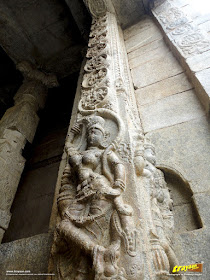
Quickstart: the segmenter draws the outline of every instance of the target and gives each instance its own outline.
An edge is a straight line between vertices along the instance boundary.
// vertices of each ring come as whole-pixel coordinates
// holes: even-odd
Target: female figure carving
[[[78,151],[72,143],[67,143],[66,148],[68,158],[58,199],[58,209],[60,214],[61,220],[57,227],[57,245],[61,247],[76,246],[80,249],[84,257],[77,267],[74,277],[70,276],[62,279],[67,279],[84,280],[93,279],[103,280],[126,279],[124,270],[118,267],[118,263],[120,258],[121,244],[121,238],[124,242],[124,246],[127,253],[131,256],[135,256],[136,252],[136,234],[133,223],[132,214],[132,208],[124,204],[121,195],[125,189],[126,183],[126,176],[125,167],[117,155],[111,148],[105,149],[104,144],[105,132],[104,128],[105,122],[103,118],[99,116],[86,117],[86,130],[87,146],[85,151]],[[92,270],[90,263],[94,266]],[[105,175],[109,173],[109,176]]]

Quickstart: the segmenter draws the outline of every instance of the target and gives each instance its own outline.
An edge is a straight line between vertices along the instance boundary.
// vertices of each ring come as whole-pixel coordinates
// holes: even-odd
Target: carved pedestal
[[[27,141],[32,143],[38,124],[39,118],[35,112],[44,107],[47,94],[47,87],[55,86],[57,82],[55,77],[51,75],[48,76],[34,69],[27,63],[22,63],[18,66],[25,78],[23,84],[14,97],[14,106],[8,109],[0,121],[0,167],[1,171],[0,186],[1,197],[0,198],[0,242],[2,239],[5,231],[8,227],[11,216],[10,211],[24,166],[25,162],[22,152]]]
[[[145,138],[136,106],[133,86],[131,81],[123,37],[111,4],[104,1],[96,1],[98,5],[93,5],[93,1],[87,1],[93,16],[93,20],[81,87],[79,91],[80,97],[77,107],[76,119],[68,134],[65,147],[66,157],[66,163],[57,198],[57,223],[50,267],[50,272],[55,273],[56,279],[75,280],[129,280],[152,279],[168,279],[168,275],[176,260],[171,244],[173,229],[173,216],[171,210],[171,199],[162,173],[155,166],[155,151],[149,140]]]

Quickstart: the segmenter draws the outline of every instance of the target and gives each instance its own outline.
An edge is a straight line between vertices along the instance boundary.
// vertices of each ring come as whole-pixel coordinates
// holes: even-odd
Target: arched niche
[[[159,164],[157,167],[164,173],[165,179],[170,192],[171,197],[173,200],[173,210],[175,226],[175,232],[180,233],[191,231],[202,228],[203,227],[201,219],[193,199],[193,193],[189,182],[184,175],[175,168],[168,166]]]

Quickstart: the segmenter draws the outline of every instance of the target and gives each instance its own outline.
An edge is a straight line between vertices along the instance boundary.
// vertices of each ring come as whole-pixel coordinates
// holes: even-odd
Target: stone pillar
[[[87,0],[86,3],[93,17],[88,47],[86,64],[82,70],[83,81],[79,84],[70,127],[65,146],[66,163],[63,172],[62,178],[58,179],[59,184],[57,194],[57,222],[54,243],[52,247],[52,256],[49,267],[49,272],[56,274],[55,279],[113,280],[137,280],[168,279],[170,269],[176,262],[176,257],[171,246],[171,238],[173,231],[173,216],[171,212],[171,199],[162,172],[155,167],[155,154],[154,148],[144,134],[137,107],[127,59],[122,32],[118,25],[116,17],[111,1],[100,0],[96,1]]]
[[[19,89],[14,98],[14,106],[8,109],[5,113],[0,122],[0,168],[1,172],[0,183],[0,241],[2,241],[3,235],[9,224],[11,216],[10,209],[14,199],[24,166],[25,162],[22,152],[25,146],[26,142],[32,143],[39,121],[38,113],[36,112],[44,107],[47,95],[47,88],[57,86],[57,81],[55,75],[48,75],[38,71],[26,62],[18,64],[18,69],[23,73],[24,77],[23,85]]]

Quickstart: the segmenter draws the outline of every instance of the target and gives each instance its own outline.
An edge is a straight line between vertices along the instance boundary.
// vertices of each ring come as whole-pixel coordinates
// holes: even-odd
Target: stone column
[[[111,1],[99,0],[95,1],[87,0],[86,3],[93,17],[85,65],[81,72],[82,80],[79,84],[70,127],[65,146],[66,163],[64,168],[62,177],[58,179],[57,202],[57,222],[49,272],[56,274],[55,279],[114,280],[137,280],[168,279],[170,268],[177,261],[169,240],[173,232],[173,216],[170,208],[171,200],[162,172],[155,167],[155,157],[154,148],[144,134],[136,104],[133,85],[131,78],[121,29],[118,25],[116,16]]]
[[[3,235],[9,224],[11,216],[10,209],[13,202],[25,163],[25,159],[22,155],[22,152],[25,146],[26,142],[32,143],[39,121],[38,113],[36,112],[44,107],[47,95],[47,88],[57,86],[57,80],[55,76],[50,74],[48,75],[41,72],[32,67],[29,63],[23,62],[16,67],[23,73],[24,77],[23,85],[19,89],[14,98],[14,106],[8,109],[5,113],[0,122],[0,172],[1,170],[0,185],[0,241],[2,241]]]

